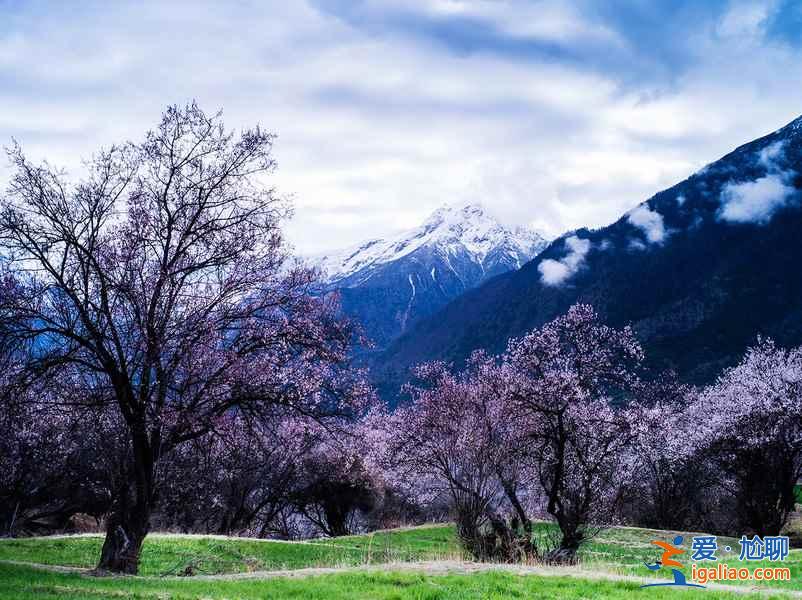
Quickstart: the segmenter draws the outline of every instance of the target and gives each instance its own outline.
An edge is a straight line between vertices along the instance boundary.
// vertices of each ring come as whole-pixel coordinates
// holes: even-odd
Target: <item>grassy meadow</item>
[[[652,575],[642,564],[656,560],[658,550],[649,544],[652,539],[669,539],[675,533],[623,527],[605,531],[582,549],[579,566],[550,569],[536,566],[487,568],[466,561],[456,541],[453,525],[433,525],[339,538],[292,542],[217,537],[156,534],[149,536],[143,549],[140,577],[96,577],[80,572],[56,572],[29,565],[47,565],[89,569],[95,565],[103,538],[93,535],[0,540],[0,598],[154,598],[367,598],[386,599],[515,598],[623,598],[638,590],[641,579]],[[791,567],[792,580],[753,588],[763,590],[761,597],[785,597],[785,593],[802,593],[802,550],[792,550],[791,556],[781,565]],[[719,552],[719,561],[734,563],[737,559],[737,541],[719,537],[720,548],[729,543],[735,552]],[[709,590],[683,592],[706,597],[745,597],[744,593]],[[651,598],[669,597],[676,589],[649,589]],[[552,530],[543,523],[538,532],[546,537]],[[762,565],[750,562],[750,568]]]

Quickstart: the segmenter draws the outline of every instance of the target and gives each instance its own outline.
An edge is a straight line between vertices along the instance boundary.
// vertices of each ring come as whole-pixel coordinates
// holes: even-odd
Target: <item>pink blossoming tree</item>
[[[614,406],[610,399],[631,392],[637,381],[636,372],[643,354],[630,329],[618,330],[603,325],[589,306],[572,306],[568,313],[522,338],[511,341],[507,352],[496,359],[477,352],[460,375],[454,375],[441,363],[423,365],[417,372],[426,385],[411,388],[413,402],[390,417],[388,431],[388,457],[394,465],[396,481],[419,491],[423,500],[447,494],[456,515],[459,535],[468,550],[477,558],[515,560],[529,555],[556,562],[573,562],[581,542],[612,521],[627,472],[626,452],[635,438],[631,421],[637,409]],[[550,550],[536,546],[532,521],[541,499],[546,511],[558,524],[560,535]]]
[[[687,412],[686,420],[693,425],[693,443],[703,451],[693,460],[711,459],[722,475],[719,483],[734,500],[734,517],[728,521],[737,523],[738,533],[753,532],[762,535],[779,535],[795,505],[794,485],[802,476],[802,348],[788,350],[779,348],[770,340],[763,339],[748,350],[740,363],[722,374],[716,383],[705,390]]]
[[[586,305],[575,305],[564,315],[523,337],[510,342],[505,359],[511,380],[512,416],[526,423],[525,436],[546,502],[546,510],[555,520],[561,532],[558,548],[545,557],[552,561],[573,562],[580,544],[612,520],[622,484],[626,479],[624,456],[633,439],[630,409],[615,407],[611,399],[630,393],[637,381],[636,374],[643,357],[642,349],[629,328],[619,330],[603,325],[592,308]]]
[[[387,434],[387,458],[393,483],[400,488],[406,488],[423,503],[446,497],[457,521],[457,533],[467,550],[479,559],[516,560],[535,553],[531,532],[531,520],[523,504],[531,474],[521,460],[524,447],[517,428],[509,415],[503,374],[495,360],[476,352],[463,373],[454,376],[442,363],[425,364],[417,369],[419,384],[408,388],[413,404],[397,410],[389,419]],[[515,521],[507,517],[514,514]]]
[[[128,143],[101,151],[87,164],[85,177],[75,185],[48,164],[32,164],[17,146],[9,153],[15,169],[8,192],[0,203],[0,242],[6,250],[6,278],[14,282],[0,296],[0,325],[4,339],[15,342],[25,355],[15,386],[42,379],[83,381],[89,395],[115,410],[125,425],[129,452],[113,501],[98,568],[114,572],[135,573],[158,493],[157,469],[162,458],[181,445],[208,434],[228,411],[236,411],[246,419],[269,421],[288,409],[312,419],[324,419],[358,411],[364,390],[359,375],[345,368],[352,331],[331,302],[313,298],[309,293],[314,274],[289,262],[279,226],[288,208],[264,182],[275,165],[271,152],[273,136],[257,127],[235,135],[225,130],[219,115],[208,116],[195,105],[169,108],[141,143]]]

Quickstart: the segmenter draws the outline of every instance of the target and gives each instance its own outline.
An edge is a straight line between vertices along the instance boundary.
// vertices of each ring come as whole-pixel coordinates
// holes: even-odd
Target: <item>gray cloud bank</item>
[[[73,169],[98,146],[141,135],[166,105],[195,99],[210,111],[223,106],[230,127],[261,123],[278,134],[276,183],[281,192],[293,195],[297,211],[288,233],[301,252],[318,252],[415,225],[442,202],[481,201],[507,224],[528,224],[553,235],[579,227],[605,225],[656,191],[679,180],[743,142],[779,127],[802,111],[797,95],[802,86],[798,6],[788,2],[553,2],[428,0],[412,3],[397,0],[345,2],[271,2],[69,3],[0,1],[0,143],[17,137],[29,153]],[[730,189],[722,219],[758,219],[784,200],[782,175],[769,172],[766,181]],[[638,223],[649,240],[662,235],[655,221]],[[1,165],[0,187],[8,174]]]

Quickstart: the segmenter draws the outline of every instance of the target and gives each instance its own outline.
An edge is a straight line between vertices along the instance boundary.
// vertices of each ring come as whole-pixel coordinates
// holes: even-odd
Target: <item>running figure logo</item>
[[[640,587],[673,586],[693,587],[704,588],[705,586],[693,583],[688,583],[684,574],[678,569],[684,566],[672,557],[685,553],[685,551],[678,547],[683,541],[683,536],[677,535],[674,539],[672,544],[659,540],[654,540],[650,543],[664,549],[660,559],[654,563],[644,563],[649,570],[656,571],[664,567],[670,567],[674,578],[673,582],[644,584]]]

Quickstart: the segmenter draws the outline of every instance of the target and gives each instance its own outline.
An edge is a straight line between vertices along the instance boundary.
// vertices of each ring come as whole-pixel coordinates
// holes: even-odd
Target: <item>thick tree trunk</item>
[[[563,515],[558,518],[558,523],[561,533],[561,539],[559,547],[548,553],[545,558],[546,562],[557,564],[575,564],[577,560],[577,553],[584,539],[583,535],[580,530],[580,522],[584,522],[584,520],[576,517],[569,519]]]
[[[348,519],[350,511],[350,507],[337,502],[336,499],[331,501],[324,501],[323,508],[326,520],[327,528],[327,534],[332,537],[337,537],[349,535]]]
[[[132,447],[133,453],[130,471],[123,475],[120,487],[117,492],[107,524],[106,536],[97,570],[101,572],[108,572],[124,574],[137,574],[141,549],[149,528],[154,496],[154,456],[140,427],[132,432]]]
[[[112,514],[108,520],[107,525],[106,537],[101,551],[101,555],[97,570],[125,574],[136,574],[138,570],[141,548],[148,531],[149,525],[150,509],[143,511],[138,509],[129,513],[117,512]]]

